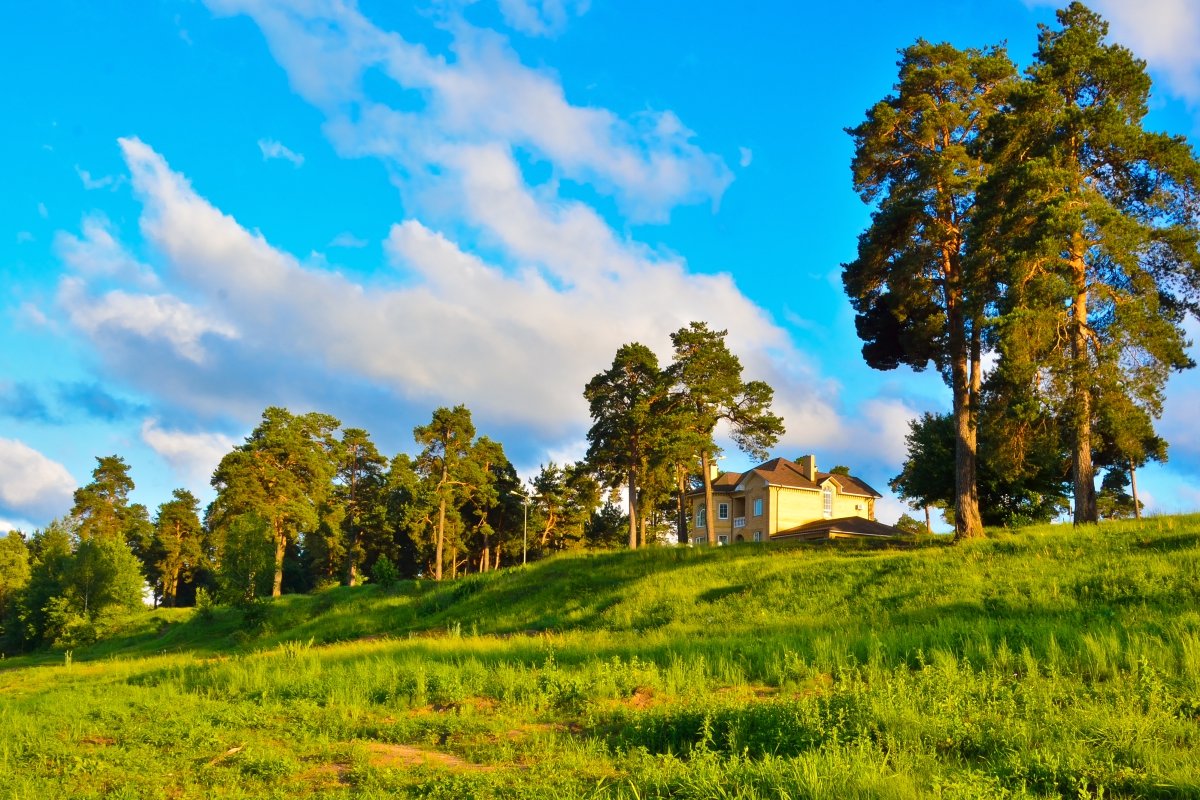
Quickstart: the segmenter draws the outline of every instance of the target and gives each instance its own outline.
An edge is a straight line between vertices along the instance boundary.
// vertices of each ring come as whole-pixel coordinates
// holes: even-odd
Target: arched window
[[[706,527],[706,507],[702,504],[697,507],[696,516],[696,528],[702,528]]]
[[[828,518],[832,517],[833,509],[833,488],[827,485],[823,490],[823,512],[825,517]]]

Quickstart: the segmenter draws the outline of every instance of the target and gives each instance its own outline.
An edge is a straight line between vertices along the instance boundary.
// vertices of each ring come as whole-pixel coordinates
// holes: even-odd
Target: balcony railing
[[[746,520],[744,516],[740,517],[735,517],[733,523],[733,528],[744,528],[746,524]]]

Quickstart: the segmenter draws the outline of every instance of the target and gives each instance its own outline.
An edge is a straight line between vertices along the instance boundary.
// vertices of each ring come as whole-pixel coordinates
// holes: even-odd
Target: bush
[[[388,590],[394,587],[398,581],[400,576],[397,569],[386,555],[382,555],[376,562],[373,568],[371,577],[373,581],[383,589]]]
[[[197,588],[195,600],[195,612],[197,617],[204,621],[209,621],[213,618],[215,610],[215,604],[213,598],[205,588]]]

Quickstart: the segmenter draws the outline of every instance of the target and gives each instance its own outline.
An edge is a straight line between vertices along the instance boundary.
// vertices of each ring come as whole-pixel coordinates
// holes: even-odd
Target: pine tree
[[[1151,84],[1143,63],[1122,46],[1106,43],[1107,23],[1076,1],[1058,13],[1059,28],[1041,26],[1038,50],[1028,78],[1011,97],[1012,109],[995,128],[989,157],[996,166],[983,193],[990,212],[980,218],[996,257],[1004,259],[1006,292],[999,335],[1002,356],[1019,372],[1047,387],[1044,412],[1062,420],[1069,432],[1076,524],[1097,521],[1094,455],[1102,446],[1096,430],[1107,406],[1128,395],[1150,418],[1158,416],[1168,373],[1194,365],[1186,355],[1182,323],[1186,312],[1196,313],[1200,287],[1200,233],[1197,229],[1200,167],[1184,138],[1147,132],[1142,125]]]
[[[902,51],[896,91],[870,109],[863,124],[848,130],[856,145],[852,166],[854,186],[864,201],[878,204],[869,228],[860,236],[857,259],[843,266],[844,287],[857,313],[856,326],[868,365],[885,371],[903,364],[919,370],[933,363],[951,389],[953,403],[956,529],[959,538],[982,535],[976,472],[977,437],[986,311],[998,288],[986,261],[968,258],[974,244],[969,235],[978,189],[989,171],[977,148],[982,134],[1002,105],[1016,72],[1003,47],[964,50],[920,40]]]
[[[672,406],[676,411],[677,423],[686,434],[677,445],[690,448],[699,462],[705,495],[705,509],[713,509],[712,475],[710,468],[717,451],[714,435],[718,423],[726,423],[734,441],[741,450],[763,459],[783,432],[783,421],[769,409],[774,395],[771,387],[762,381],[743,382],[741,361],[725,346],[726,331],[713,331],[704,322],[693,322],[671,335],[675,358],[667,372],[673,386]],[[710,521],[707,527],[708,544],[717,545],[715,525]],[[662,481],[667,492],[673,483],[673,473]]]

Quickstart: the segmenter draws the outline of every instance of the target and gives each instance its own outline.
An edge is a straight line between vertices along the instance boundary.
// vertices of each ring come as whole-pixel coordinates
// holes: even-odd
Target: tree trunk
[[[715,546],[717,542],[715,527],[715,520],[716,516],[713,509],[713,492],[710,468],[710,455],[708,450],[701,450],[701,466],[705,497],[704,514],[707,542],[711,546]]]
[[[276,522],[275,539],[276,548],[275,559],[275,569],[272,592],[272,597],[277,597],[281,596],[283,573],[283,566],[287,540],[286,536],[283,532],[281,522]]]
[[[458,573],[457,544],[451,547],[451,579],[457,579]]]
[[[358,526],[352,522],[351,527],[351,535],[347,550],[347,565],[345,585],[352,587],[356,585],[358,578],[357,550],[358,540]]]
[[[685,499],[687,484],[687,469],[678,468],[678,483],[676,499],[677,525],[677,536],[679,544],[688,544],[688,516],[686,512]]]
[[[637,513],[637,491],[635,473],[631,470],[628,474],[628,497],[629,519],[629,545],[630,549],[637,549],[638,534]]]
[[[947,259],[947,317],[951,366],[951,383],[955,437],[955,540],[982,536],[983,530],[979,508],[976,478],[977,468],[977,431],[973,385],[978,379],[978,339],[974,336],[968,345],[967,322],[958,285],[959,276]]]
[[[435,563],[435,581],[442,581],[443,549],[446,499],[442,497],[439,504],[439,513],[436,534]]]
[[[1136,470],[1133,461],[1130,460],[1129,465],[1130,469],[1131,491],[1135,515],[1135,520],[1141,520],[1141,510],[1138,496],[1136,480]]]
[[[1086,263],[1083,256],[1082,236],[1077,234],[1072,241],[1072,264],[1075,292],[1072,308],[1071,347],[1071,425],[1073,429],[1072,446],[1074,495],[1075,501],[1073,521],[1075,525],[1098,522],[1098,514],[1091,440],[1091,391],[1088,377],[1091,372],[1087,349],[1088,311],[1086,277]]]
[[[926,504],[925,509],[925,521],[928,534],[932,535],[933,534],[931,522],[931,507]]]
[[[492,570],[500,570],[501,553],[501,549],[499,544],[495,550]]]

